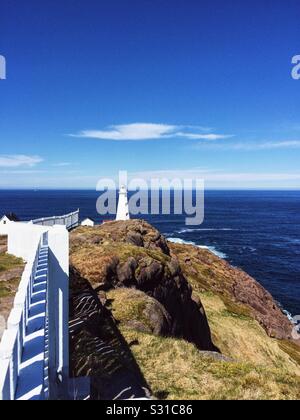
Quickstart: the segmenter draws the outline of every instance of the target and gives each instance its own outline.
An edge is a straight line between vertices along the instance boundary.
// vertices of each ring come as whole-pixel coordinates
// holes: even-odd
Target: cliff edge
[[[155,228],[140,219],[124,222],[110,222],[98,227],[79,227],[71,233],[71,324],[80,326],[71,330],[71,369],[74,376],[91,376],[96,384],[96,394],[100,399],[105,393],[106,385],[116,375],[124,379],[136,377],[135,389],[138,394],[143,389],[159,398],[182,399],[206,399],[210,398],[239,399],[283,398],[292,399],[300,397],[300,349],[291,339],[292,326],[269,293],[253,279],[242,271],[234,268],[208,251],[188,245],[170,244]],[[107,343],[113,355],[107,362],[92,342]]]

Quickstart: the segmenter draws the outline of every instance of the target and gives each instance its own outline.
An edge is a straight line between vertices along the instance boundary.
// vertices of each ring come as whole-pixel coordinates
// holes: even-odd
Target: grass
[[[245,315],[228,311],[227,305],[222,300],[219,296],[208,293],[203,293],[199,295],[205,308],[214,341],[223,354],[236,360],[254,363],[258,365],[274,368],[279,367],[289,372],[300,374],[300,348],[292,343],[281,341],[268,337],[265,331],[256,320]]]
[[[300,366],[300,351],[299,346],[294,343],[289,341],[284,340],[279,342],[279,347],[285,352]]]
[[[139,290],[130,288],[118,288],[109,291],[107,294],[109,308],[111,311],[116,321],[123,326],[141,331],[158,335],[162,334],[162,333],[168,324],[169,319],[169,315],[164,308],[158,301]]]
[[[300,377],[279,368],[260,367],[251,363],[239,362],[228,362],[218,361],[212,356],[199,352],[195,346],[182,340],[164,338],[122,328],[121,330],[128,343],[135,343],[131,349],[143,373],[155,396],[159,398],[163,396],[171,401],[180,399],[189,400],[195,399],[200,400],[235,400],[296,399],[300,399]]]
[[[269,337],[264,329],[255,319],[252,308],[244,304],[236,302],[233,296],[234,281],[239,281],[239,273],[227,264],[219,260],[208,252],[182,246],[171,246],[177,255],[184,274],[193,288],[194,297],[202,301],[208,320],[214,343],[228,360],[222,360],[214,354],[201,352],[192,344],[182,340],[158,336],[150,333],[151,327],[145,308],[150,304],[149,297],[135,289],[122,289],[110,290],[107,295],[114,318],[118,321],[118,327],[129,345],[146,380],[157,398],[174,400],[183,399],[265,400],[288,399],[300,399],[300,348],[287,341],[280,341]],[[71,255],[71,261],[94,286],[113,276],[116,265],[125,263],[130,257],[134,257],[138,264],[136,275],[141,266],[147,265],[147,259],[155,260],[161,263],[168,274],[170,258],[159,251],[142,248],[110,238],[107,231],[101,238],[101,246],[96,244],[91,230],[91,236],[85,244],[81,237]],[[147,328],[141,329],[140,323]]]
[[[143,324],[147,327],[151,328],[151,325],[148,325],[149,321],[144,314],[145,309],[148,302],[152,300],[151,298],[144,294],[144,293],[134,289],[127,289],[115,289],[110,291],[107,295],[108,299],[112,301],[112,313],[114,317],[117,321],[125,324],[132,321],[137,321]]]
[[[250,307],[235,301],[232,295],[232,279],[236,274],[231,267],[205,251],[196,253],[191,251],[190,255],[187,254],[187,247],[181,246],[175,246],[176,254],[179,258],[185,274],[193,289],[194,296],[201,300],[205,309],[212,334],[214,342],[224,355],[239,361],[254,363],[260,366],[267,366],[271,368],[280,367],[286,371],[300,375],[300,347],[290,342],[277,340],[269,337],[264,329],[255,319]],[[190,258],[190,264],[185,264],[185,258]]]
[[[7,254],[0,254],[0,273],[2,273],[11,269],[19,267],[22,267],[24,264],[23,260],[14,256]]]
[[[152,264],[153,260],[161,264],[164,268],[167,275],[171,273],[167,264],[170,262],[171,258],[159,251],[147,249],[124,243],[117,243],[105,242],[100,245],[102,246],[93,245],[89,245],[83,248],[77,248],[71,255],[71,262],[82,274],[85,278],[91,282],[93,286],[109,280],[109,276],[107,270],[107,266],[112,266],[121,265],[127,262],[130,258],[134,258],[138,264],[135,275],[139,275],[140,265]]]
[[[211,292],[203,292],[200,297],[205,307],[215,344],[219,347],[223,354],[233,361],[220,361],[212,354],[200,352],[194,345],[183,340],[156,336],[152,334],[140,331],[128,326],[127,322],[131,320],[140,320],[147,326],[143,311],[148,297],[137,290],[131,289],[118,289],[108,292],[108,299],[112,301],[111,307],[114,316],[119,322],[119,329],[128,343],[145,378],[157,398],[161,399],[176,400],[184,399],[191,400],[255,400],[300,399],[300,385],[299,348],[291,343],[269,338],[262,327],[254,319],[242,314],[231,313],[220,297]]]
[[[16,293],[20,280],[21,279],[17,278],[6,282],[0,282],[0,298],[3,298],[8,297]],[[1,310],[1,305],[0,307],[0,312]]]
[[[2,274],[12,269],[13,269],[25,266],[23,260],[14,256],[5,253],[1,253],[0,256],[0,274]],[[16,291],[20,280],[19,278],[15,278],[8,281],[0,281],[0,298],[4,298],[13,295]],[[1,311],[1,306],[0,309]]]

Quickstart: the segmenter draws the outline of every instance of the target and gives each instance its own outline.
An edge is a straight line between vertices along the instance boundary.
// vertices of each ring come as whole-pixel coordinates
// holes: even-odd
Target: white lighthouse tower
[[[123,221],[130,220],[129,208],[128,201],[127,193],[127,189],[124,185],[120,188],[119,195],[119,199],[117,212],[116,221]]]

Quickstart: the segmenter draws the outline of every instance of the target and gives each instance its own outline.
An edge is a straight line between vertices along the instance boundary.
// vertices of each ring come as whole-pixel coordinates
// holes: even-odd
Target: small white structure
[[[81,226],[85,226],[92,227],[96,224],[95,223],[92,219],[88,218],[84,219],[81,223]]]
[[[9,224],[12,222],[16,222],[19,221],[19,220],[15,214],[11,213],[12,214],[7,214],[3,216],[2,217],[0,220],[0,235],[7,235],[8,233]]]
[[[127,193],[127,188],[124,186],[123,185],[120,189],[119,194],[119,199],[117,212],[116,221],[125,221],[130,220],[130,216],[129,209]]]

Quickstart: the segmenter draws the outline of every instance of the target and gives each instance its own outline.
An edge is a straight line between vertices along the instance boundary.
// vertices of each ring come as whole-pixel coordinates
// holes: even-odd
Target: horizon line
[[[204,193],[206,191],[300,191],[300,187],[278,187],[280,188],[274,187],[275,188],[269,187],[250,187],[246,188],[238,187],[210,187],[204,189]],[[102,192],[92,188],[72,188],[44,187],[46,188],[28,187],[24,188],[16,187],[4,188],[0,187],[0,191],[37,191],[35,192],[42,191],[81,191],[98,192]],[[129,190],[129,192],[136,192],[140,190]],[[178,189],[171,188],[172,191],[177,191]],[[159,189],[152,189],[152,191],[156,191]],[[158,190],[165,190],[163,187]],[[191,190],[187,188],[183,190]],[[195,188],[191,189],[195,191]],[[144,189],[139,191],[145,191]],[[148,190],[151,191],[151,189]]]

